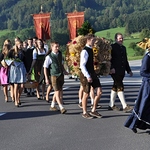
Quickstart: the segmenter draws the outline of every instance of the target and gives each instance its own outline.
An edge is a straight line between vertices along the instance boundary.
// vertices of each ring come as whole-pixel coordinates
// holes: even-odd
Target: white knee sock
[[[62,110],[64,108],[62,104],[59,105],[60,110]]]
[[[109,106],[112,107],[114,106],[115,101],[117,94],[117,92],[116,92],[112,90],[111,89],[110,101]]]
[[[79,103],[83,102],[81,101],[83,100],[79,99]]]
[[[122,91],[118,92],[118,96],[120,100],[123,107],[123,109],[127,106],[124,95],[124,93],[125,92]]]
[[[91,105],[95,104],[94,103],[94,100],[92,98],[91,100]]]
[[[55,107],[55,102],[53,101],[52,100],[51,107]]]

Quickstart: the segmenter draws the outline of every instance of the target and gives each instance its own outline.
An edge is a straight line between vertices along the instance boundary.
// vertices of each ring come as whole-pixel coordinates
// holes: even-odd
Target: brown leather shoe
[[[112,107],[108,106],[108,110],[120,111],[121,109],[115,105]]]
[[[100,114],[96,111],[94,112],[90,112],[90,115],[97,118],[102,118],[102,115]]]
[[[86,119],[92,119],[94,117],[92,116],[88,113],[85,114],[82,114],[82,117]]]
[[[61,114],[64,114],[68,111],[64,108],[60,110]]]
[[[50,105],[50,110],[53,111],[58,111],[57,107],[53,106],[55,107],[51,107]]]
[[[123,112],[128,113],[132,112],[133,108],[132,106],[127,105],[123,110]]]

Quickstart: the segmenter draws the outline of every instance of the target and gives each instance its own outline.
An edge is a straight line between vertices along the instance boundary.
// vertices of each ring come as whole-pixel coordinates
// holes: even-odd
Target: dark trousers
[[[94,88],[101,87],[101,83],[100,83],[99,79],[95,73],[91,74],[91,77],[93,81],[94,82],[90,83],[88,82],[86,77],[84,77],[84,76],[81,72],[80,76],[80,80],[82,87],[83,85],[83,90],[84,92],[89,94],[90,92],[91,85],[94,89],[96,89]]]
[[[112,88],[112,90],[117,92],[122,91],[124,91],[124,87],[123,83],[124,75],[120,75],[112,74],[111,76],[114,82]]]

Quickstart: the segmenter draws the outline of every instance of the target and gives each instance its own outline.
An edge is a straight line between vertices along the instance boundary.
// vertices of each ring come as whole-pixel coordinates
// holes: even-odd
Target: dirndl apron
[[[7,67],[8,68],[2,67],[0,67],[0,84],[3,85],[7,85],[8,83],[8,76],[9,68]]]

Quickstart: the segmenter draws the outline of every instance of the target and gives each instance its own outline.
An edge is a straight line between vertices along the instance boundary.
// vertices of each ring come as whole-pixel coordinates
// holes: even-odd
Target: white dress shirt
[[[40,55],[45,55],[46,53],[46,51],[45,50],[41,52],[40,51],[38,48],[36,51],[36,47],[33,51],[33,60],[36,59],[37,59],[37,52],[39,56]]]
[[[45,60],[43,66],[44,68],[48,68],[51,63],[52,65],[52,60],[48,54],[45,58]],[[58,55],[59,53],[60,52],[56,53],[55,53],[52,51],[53,54]]]
[[[89,56],[87,51],[84,49],[81,51],[80,58],[80,65],[81,71],[86,78],[90,78],[90,76],[86,68],[86,64]],[[91,48],[92,51],[92,47],[88,46],[88,45],[85,46]]]

